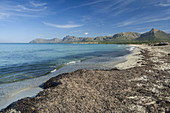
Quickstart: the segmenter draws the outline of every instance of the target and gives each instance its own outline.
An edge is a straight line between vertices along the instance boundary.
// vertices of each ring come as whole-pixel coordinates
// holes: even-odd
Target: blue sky
[[[22,43],[23,42],[28,42],[36,38],[44,38],[48,39],[53,38],[62,38],[67,35],[70,35],[84,37],[90,37],[112,35],[116,33],[129,31],[138,32],[144,32],[148,31],[152,28],[157,28],[170,33],[170,0],[0,0],[0,43],[7,42],[15,43],[16,42]]]

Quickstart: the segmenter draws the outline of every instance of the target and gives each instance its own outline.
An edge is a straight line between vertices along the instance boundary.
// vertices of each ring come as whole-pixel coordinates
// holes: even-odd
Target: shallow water
[[[112,52],[114,56],[118,55],[118,52],[123,51],[125,51],[126,46],[112,45],[98,45],[94,44],[89,45],[75,44],[0,44],[0,84],[13,82],[20,81],[27,79],[35,78],[41,76],[42,76],[52,71],[61,67],[66,64],[70,64],[78,62],[90,58],[97,57],[109,54]]]
[[[113,68],[116,64],[125,60],[123,56],[129,54],[131,49],[129,46],[121,45],[115,45],[105,44],[101,45],[97,44],[0,44],[0,109],[6,107],[10,103],[24,97],[33,96],[41,90],[38,86],[50,78],[57,75],[62,73],[75,71],[75,70],[84,68],[89,69],[109,69]]]

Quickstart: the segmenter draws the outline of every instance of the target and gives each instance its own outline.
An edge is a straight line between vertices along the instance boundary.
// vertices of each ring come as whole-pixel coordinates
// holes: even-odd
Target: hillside
[[[65,37],[62,39],[62,42],[79,42],[83,41],[83,38],[80,37],[70,36],[69,35]]]
[[[37,38],[39,39],[36,39],[30,42],[31,43],[58,43],[62,41],[62,40],[58,38],[48,39],[43,39]]]
[[[69,36],[69,35],[65,37],[62,39],[57,38],[51,39],[36,39],[30,42],[31,43],[66,43],[83,42],[92,42],[109,43],[127,43],[127,42],[129,43],[134,42],[132,43],[141,42],[151,42],[166,41],[170,41],[170,34],[167,33],[163,31],[156,29],[152,28],[149,32],[143,33],[144,34],[133,32],[124,32],[116,34],[112,36],[105,36],[93,37],[95,38],[91,37],[81,37]]]
[[[148,32],[144,33],[138,38],[137,39],[137,40],[142,41],[163,41],[170,40],[170,35],[169,34],[157,29],[152,28],[152,30]]]
[[[114,37],[105,38],[108,39],[122,40],[132,40],[137,38],[140,37],[141,34],[140,33],[130,32],[121,32],[123,33],[119,33],[112,36]]]

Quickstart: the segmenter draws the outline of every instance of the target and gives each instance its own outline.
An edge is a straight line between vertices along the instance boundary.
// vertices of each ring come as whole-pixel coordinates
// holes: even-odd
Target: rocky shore
[[[24,98],[13,103],[0,112],[5,113],[13,112],[16,113],[47,113],[78,112],[100,112],[104,113],[119,112],[142,112],[140,113],[151,112],[156,113],[160,112],[164,113],[166,112],[170,112],[170,46],[138,46],[131,55],[127,56],[127,62],[122,63],[117,65],[117,68],[109,70],[88,70],[84,69],[78,70],[74,72],[69,73],[65,73],[58,76],[52,78],[43,84],[44,91],[39,92],[37,96],[30,98]]]

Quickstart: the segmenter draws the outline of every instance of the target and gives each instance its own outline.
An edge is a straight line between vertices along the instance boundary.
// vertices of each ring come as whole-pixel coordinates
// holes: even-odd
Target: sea
[[[36,95],[39,91],[44,90],[39,86],[52,77],[56,76],[60,74],[74,71],[80,69],[111,69],[115,67],[115,65],[126,60],[125,56],[131,53],[134,48],[126,45],[110,44],[37,44],[19,43],[5,44],[1,43],[0,46],[0,109],[7,107],[11,103],[20,99],[24,97],[32,97]]]

